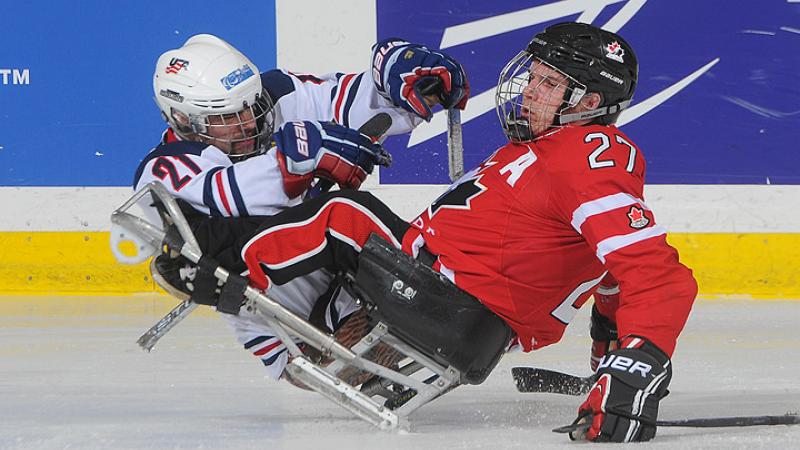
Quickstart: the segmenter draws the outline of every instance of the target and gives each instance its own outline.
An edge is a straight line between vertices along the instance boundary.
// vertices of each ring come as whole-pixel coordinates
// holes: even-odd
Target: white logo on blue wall
[[[250,65],[244,64],[241,69],[237,69],[225,76],[220,81],[226,90],[230,90],[234,87],[240,84],[255,74],[253,71],[249,66]]]
[[[0,77],[2,77],[2,85],[8,85],[10,84],[15,85],[26,85],[30,84],[30,80],[29,69],[0,69]]]
[[[623,3],[622,7],[610,19],[603,23],[594,23],[599,27],[615,33],[634,17],[646,2],[642,0],[558,0],[520,10],[472,20],[449,26],[443,30],[442,39],[438,47],[443,50],[460,45],[492,38],[501,34],[551,21],[577,16],[575,22],[593,23],[601,14],[606,7],[614,4]],[[669,99],[694,81],[718,62],[718,57],[709,62],[662,91],[644,100],[640,100],[622,112],[617,122],[617,126],[622,126],[649,112]],[[497,86],[481,92],[472,92],[466,110],[461,114],[462,124],[466,125],[470,121],[484,114],[495,110],[495,93]],[[447,131],[445,111],[438,111],[430,121],[422,124],[412,131],[407,146],[411,147],[420,144]],[[605,49],[611,59],[622,59],[621,47],[610,45]],[[619,81],[604,75],[619,85]]]

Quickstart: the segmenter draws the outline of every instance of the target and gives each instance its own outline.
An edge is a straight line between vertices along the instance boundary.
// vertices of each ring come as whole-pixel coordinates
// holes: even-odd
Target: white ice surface
[[[149,314],[111,314],[87,310],[86,314],[60,317],[0,313],[0,449],[139,449],[172,448],[237,449],[432,449],[587,448],[549,430],[572,421],[580,398],[546,394],[520,394],[513,387],[509,368],[522,364],[584,374],[588,372],[588,317],[584,307],[560,344],[534,353],[507,355],[483,385],[460,387],[411,415],[410,432],[392,433],[378,431],[318,395],[263,378],[261,363],[239,347],[223,320],[210,314],[195,314],[171,331],[149,355],[135,345],[134,340],[165,312],[162,307]],[[800,334],[800,301],[715,300],[698,302],[673,358],[674,374],[670,396],[662,402],[660,419],[746,415],[774,415],[800,411]],[[800,448],[800,426],[711,429],[660,428],[656,439],[642,446],[657,448]],[[123,302],[146,301],[172,306],[168,298],[138,298],[108,300]]]

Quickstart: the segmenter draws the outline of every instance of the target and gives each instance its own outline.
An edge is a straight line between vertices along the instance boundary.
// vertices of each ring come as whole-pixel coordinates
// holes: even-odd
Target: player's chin
[[[232,145],[232,149],[231,153],[239,155],[251,153],[253,151],[255,144],[255,139],[250,139],[245,141],[237,142]]]
[[[549,127],[546,125],[542,123],[538,123],[534,121],[530,121],[529,123],[529,127],[531,135],[531,136],[536,137],[541,135],[545,133],[545,132]]]

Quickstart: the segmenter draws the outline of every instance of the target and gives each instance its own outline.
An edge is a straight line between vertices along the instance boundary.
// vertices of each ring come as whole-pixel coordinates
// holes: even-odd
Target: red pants
[[[253,236],[241,246],[240,253],[247,266],[252,284],[261,289],[266,289],[271,283],[282,284],[294,278],[322,268],[327,268],[335,273],[346,272],[356,273],[359,253],[370,235],[375,233],[395,246],[411,253],[411,241],[418,236],[416,232],[408,233],[410,225],[391,211],[388,207],[371,194],[363,191],[344,190],[326,194],[266,219]]]

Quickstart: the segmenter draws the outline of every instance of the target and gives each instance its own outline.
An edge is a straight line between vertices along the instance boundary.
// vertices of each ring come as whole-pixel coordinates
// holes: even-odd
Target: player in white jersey
[[[212,35],[198,35],[187,40],[183,47],[165,52],[157,62],[153,85],[157,104],[169,126],[160,144],[145,157],[136,171],[134,186],[137,190],[152,181],[159,181],[180,201],[196,233],[246,233],[261,222],[248,216],[268,216],[301,202],[317,179],[326,179],[348,188],[358,188],[376,164],[387,164],[390,160],[380,146],[355,131],[380,114],[389,119],[375,140],[408,132],[432,115],[431,107],[436,103],[463,109],[470,92],[463,68],[449,56],[395,38],[382,41],[373,48],[372,71],[353,74],[334,73],[318,77],[278,70],[260,73],[255,64],[228,43]],[[330,330],[337,330],[357,308],[348,294],[340,292],[329,273],[321,271],[270,290],[270,295],[293,311]],[[288,359],[286,349],[261,318],[243,308],[238,316],[227,315],[244,347],[261,359],[271,376],[279,378]],[[183,290],[191,289],[196,269],[184,267],[164,287],[180,284]],[[166,270],[176,264],[164,255],[155,260],[163,264],[153,277],[162,280]],[[156,205],[142,204],[144,210],[153,223],[159,223]],[[186,295],[171,289],[174,295]]]

